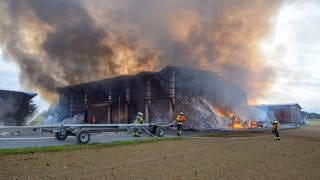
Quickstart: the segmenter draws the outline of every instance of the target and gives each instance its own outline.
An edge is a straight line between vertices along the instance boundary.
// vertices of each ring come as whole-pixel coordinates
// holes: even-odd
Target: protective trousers
[[[274,130],[274,136],[275,134],[274,140],[276,141],[280,141],[280,137],[279,130]]]
[[[136,137],[140,137],[140,128],[138,127],[134,127],[133,132],[133,136]]]
[[[182,135],[182,128],[183,124],[179,123],[177,125],[177,135],[180,136]]]

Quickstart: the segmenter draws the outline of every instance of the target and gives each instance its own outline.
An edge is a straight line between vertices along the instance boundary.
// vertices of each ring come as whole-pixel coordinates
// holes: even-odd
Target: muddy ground
[[[190,137],[180,140],[155,142],[142,144],[127,145],[111,147],[92,147],[83,149],[67,150],[60,152],[53,152],[13,155],[0,155],[0,179],[320,179],[320,127],[309,127],[283,131],[281,133],[283,139],[279,142],[274,142],[271,134],[265,132],[222,136],[220,137]]]

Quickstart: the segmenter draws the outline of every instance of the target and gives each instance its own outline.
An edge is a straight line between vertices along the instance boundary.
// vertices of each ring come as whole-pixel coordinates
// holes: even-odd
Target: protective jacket
[[[179,114],[176,119],[176,123],[179,124],[183,124],[185,121],[185,117],[186,116]]]
[[[134,124],[143,124],[144,122],[144,120],[142,116],[138,115],[137,114],[135,121],[134,119]]]
[[[280,126],[279,122],[275,123],[275,121],[272,125],[272,130],[275,131],[277,130],[278,131],[280,127]]]

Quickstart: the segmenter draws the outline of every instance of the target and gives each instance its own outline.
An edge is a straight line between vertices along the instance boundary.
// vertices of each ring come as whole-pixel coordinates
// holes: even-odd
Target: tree
[[[302,111],[302,117],[306,117],[306,119],[320,119],[320,114],[313,112],[312,113],[308,112]]]

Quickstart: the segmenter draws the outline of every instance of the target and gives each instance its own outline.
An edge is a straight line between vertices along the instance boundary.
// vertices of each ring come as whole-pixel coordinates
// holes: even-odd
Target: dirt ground
[[[0,179],[320,179],[320,127],[310,127],[291,130],[286,130],[281,132],[282,138],[281,142],[274,142],[271,133],[258,133],[236,137],[229,136],[223,137],[190,137],[182,140],[172,141],[165,141],[141,144],[127,145],[112,147],[96,147],[72,150],[67,150],[60,152],[54,152],[12,155],[0,155]]]

